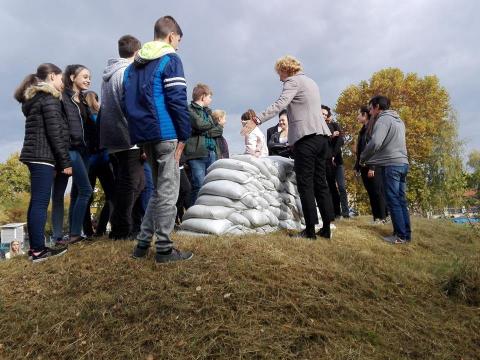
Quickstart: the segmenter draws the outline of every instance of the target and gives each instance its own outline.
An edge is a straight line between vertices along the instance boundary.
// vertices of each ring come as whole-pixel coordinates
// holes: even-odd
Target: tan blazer
[[[262,123],[274,117],[282,110],[286,108],[287,112],[289,128],[288,135],[288,142],[291,146],[297,141],[307,135],[316,134],[331,136],[331,133],[322,115],[320,93],[317,84],[303,73],[300,72],[295,75],[289,77],[284,81],[282,93],[278,99],[264,111],[258,117]]]

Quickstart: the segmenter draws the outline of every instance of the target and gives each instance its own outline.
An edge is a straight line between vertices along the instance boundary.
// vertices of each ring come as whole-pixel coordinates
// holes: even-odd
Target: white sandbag
[[[229,169],[246,172],[250,173],[254,175],[260,175],[260,170],[256,167],[246,162],[229,158],[230,159],[220,159],[214,162],[207,170],[207,172],[213,171],[214,169],[221,168]]]
[[[257,234],[268,234],[274,232],[278,230],[278,228],[273,227],[269,225],[265,225],[265,226],[257,228],[255,230]]]
[[[263,197],[259,196],[254,199],[258,202],[260,208],[264,209],[268,209],[269,207],[269,203]]]
[[[296,173],[293,172],[288,175],[286,180],[291,182],[296,185],[297,183]]]
[[[276,190],[280,190],[281,188],[281,182],[279,178],[275,176],[274,176],[269,179],[274,185],[275,189]]]
[[[261,210],[268,216],[269,220],[269,225],[273,227],[274,227],[278,226],[279,222],[278,216],[277,218],[269,209],[263,209],[265,210]]]
[[[296,222],[293,220],[282,220],[280,221],[279,222],[279,227],[284,229],[291,230],[302,230],[303,228],[303,226],[297,222]]]
[[[258,196],[259,196],[259,192],[264,192],[266,190],[262,188],[261,190],[256,186],[252,183],[250,182],[242,185],[253,195]]]
[[[275,186],[273,182],[267,179],[263,178],[259,178],[260,183],[264,186],[267,190],[274,191],[276,190]]]
[[[268,157],[267,157],[258,158],[258,160],[264,164],[273,177],[277,177],[279,176],[279,172],[277,168],[273,165],[272,160]]]
[[[263,198],[268,202],[270,206],[277,207],[281,206],[280,205],[280,202],[273,196],[268,192],[266,192],[262,194]]]
[[[251,229],[252,225],[248,219],[239,212],[233,212],[228,216],[228,220],[232,222],[235,225],[241,225]]]
[[[227,180],[242,184],[248,183],[252,178],[251,174],[247,172],[229,169],[227,168],[215,168],[207,174],[204,180],[204,184],[212,181],[219,180]]]
[[[269,210],[273,213],[275,217],[279,218],[279,217],[281,213],[281,211],[279,207],[275,207],[269,206]]]
[[[270,223],[270,218],[263,211],[254,209],[249,209],[242,212],[242,215],[246,217],[250,222],[253,228],[254,227],[260,227],[266,225]]]
[[[180,226],[181,229],[184,230],[197,232],[204,233],[208,233],[218,235],[222,235],[234,226],[233,223],[226,219],[218,220],[205,219],[193,218],[189,218],[191,219],[184,220]]]
[[[225,219],[236,210],[233,208],[222,206],[211,206],[196,204],[188,209],[184,215],[183,219],[185,220],[191,218],[216,219]]]
[[[259,201],[261,198],[266,204],[266,201],[262,198],[259,196],[257,196],[255,197],[250,194],[249,194],[241,199],[240,200],[247,208],[252,209],[258,209],[262,207],[261,205],[260,207]]]
[[[255,177],[251,177],[249,183],[250,183],[256,186],[259,191],[261,191],[265,190],[265,188],[259,180]]]
[[[244,210],[248,208],[244,203],[238,200],[234,200],[227,198],[219,196],[211,195],[203,195],[198,197],[195,203],[196,204],[211,206],[222,206],[239,210]]]
[[[268,179],[268,178],[272,177],[272,175],[268,170],[264,163],[257,158],[251,155],[245,154],[241,155],[234,155],[230,158],[242,161],[243,161],[252,165],[259,169],[262,175]]]
[[[272,165],[278,170],[278,174],[277,177],[282,181],[286,180],[287,175],[293,171],[294,165],[294,160],[279,156],[269,156],[268,158],[271,162]]]
[[[288,193],[279,193],[279,196],[283,203],[288,204],[286,205],[291,204],[295,205],[296,203],[296,197]]]
[[[234,200],[238,200],[244,197],[249,194],[249,191],[242,185],[232,181],[224,180],[216,180],[207,183],[202,186],[199,192],[199,196],[206,194],[220,196],[229,198]]]
[[[282,185],[281,190],[295,196],[298,196],[298,192],[296,186],[290,181],[286,181],[282,183]]]

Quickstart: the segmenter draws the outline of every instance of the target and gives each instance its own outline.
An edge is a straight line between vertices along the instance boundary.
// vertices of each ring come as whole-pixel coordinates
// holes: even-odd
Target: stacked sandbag
[[[302,230],[304,222],[302,210],[296,184],[296,180],[293,165],[293,160],[277,156],[258,158],[248,155],[235,155],[228,159],[220,159],[213,163],[207,170],[207,174],[194,205],[188,209],[184,215],[181,229],[190,233],[211,234],[219,235],[228,234],[234,235],[251,234],[265,234],[282,228],[294,230]]]

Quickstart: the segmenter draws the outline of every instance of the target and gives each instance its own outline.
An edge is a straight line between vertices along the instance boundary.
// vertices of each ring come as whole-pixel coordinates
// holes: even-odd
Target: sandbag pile
[[[181,229],[186,232],[221,235],[225,234],[236,235],[257,233],[263,234],[278,230],[280,228],[295,230],[300,230],[304,228],[304,223],[302,209],[296,185],[296,179],[293,167],[293,160],[277,156],[258,158],[248,155],[235,155],[228,159],[220,159],[213,163],[209,168],[195,205],[189,208],[184,215]]]

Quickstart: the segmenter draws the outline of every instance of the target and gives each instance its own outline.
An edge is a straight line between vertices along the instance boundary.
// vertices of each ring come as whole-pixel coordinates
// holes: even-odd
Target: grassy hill
[[[0,263],[0,358],[13,359],[358,359],[480,359],[480,239],[471,228],[437,220],[414,219],[414,242],[410,245],[392,246],[378,238],[391,232],[391,226],[372,227],[365,218],[338,222],[338,229],[333,240],[294,240],[281,233],[260,237],[173,237],[180,248],[193,250],[195,255],[192,261],[156,266],[152,254],[143,262],[129,258],[134,242],[115,242],[100,240],[90,244],[74,244],[64,257],[33,265],[24,258]]]

